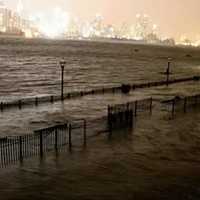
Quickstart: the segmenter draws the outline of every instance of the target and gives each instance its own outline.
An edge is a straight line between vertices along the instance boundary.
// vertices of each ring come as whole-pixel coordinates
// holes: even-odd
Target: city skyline
[[[119,25],[124,22],[131,23],[135,23],[135,15],[138,13],[145,13],[151,16],[152,20],[156,23],[161,27],[163,33],[169,37],[173,37],[177,39],[184,35],[192,39],[199,39],[200,35],[200,28],[198,25],[198,18],[200,17],[200,13],[198,11],[198,7],[200,4],[199,0],[193,0],[189,1],[185,0],[179,0],[175,1],[171,0],[124,0],[122,6],[120,0],[111,1],[101,0],[57,0],[53,2],[49,2],[46,0],[41,1],[35,0],[22,0],[25,10],[30,13],[39,12],[37,11],[44,12],[52,9],[56,6],[61,7],[66,11],[73,15],[77,16],[82,19],[89,19],[93,17],[96,13],[102,14],[105,18],[106,23],[110,24]],[[5,3],[15,10],[18,0],[6,0]]]

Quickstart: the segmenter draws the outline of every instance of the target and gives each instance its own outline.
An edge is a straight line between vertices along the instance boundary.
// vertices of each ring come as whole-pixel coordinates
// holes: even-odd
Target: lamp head
[[[64,59],[59,62],[59,63],[62,68],[64,68],[66,64],[66,61]]]

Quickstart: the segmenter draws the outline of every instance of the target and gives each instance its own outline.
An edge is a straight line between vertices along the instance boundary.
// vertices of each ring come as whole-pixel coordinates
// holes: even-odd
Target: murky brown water
[[[47,154],[43,161],[38,158],[36,158],[26,160],[23,165],[2,169],[0,173],[0,189],[1,199],[86,199],[168,199],[199,199],[200,195],[200,180],[199,175],[200,151],[199,147],[200,141],[199,133],[200,129],[199,122],[200,118],[199,109],[180,117],[178,116],[173,120],[169,120],[166,114],[156,113],[155,107],[153,117],[145,116],[141,116],[137,119],[134,130],[131,132],[120,131],[114,132],[112,139],[108,141],[107,134],[102,134],[88,140],[88,147],[85,149],[75,147],[70,155],[67,148],[58,154],[52,153]]]
[[[165,113],[156,101],[152,118],[147,115],[138,117],[134,130],[130,133],[116,132],[112,140],[108,140],[105,133],[89,140],[87,149],[75,148],[71,154],[66,150],[58,155],[51,153],[42,162],[37,158],[26,160],[23,166],[14,166],[0,170],[0,199],[81,199],[200,199],[199,157],[200,151],[199,147],[200,141],[199,134],[200,128],[199,123],[200,117],[198,108],[185,115],[178,115],[173,121]],[[159,72],[165,71],[167,57],[174,57],[173,73],[175,77],[195,75],[199,75],[200,57],[199,50],[124,44],[112,44],[80,42],[44,41],[15,41],[7,40],[1,43],[0,47],[1,73],[0,90],[1,100],[8,100],[36,95],[59,94],[59,82],[60,72],[57,63],[64,55],[67,61],[65,77],[66,83],[65,91],[105,86],[116,85],[127,82],[141,82],[145,80],[159,80],[164,78]],[[120,103],[151,96],[155,99],[159,100],[178,95],[191,95],[200,93],[199,83],[178,84],[168,87],[161,87],[135,91],[128,95],[115,94],[109,95],[88,96],[80,99],[70,100],[63,103],[45,104],[38,107],[28,107],[21,110],[16,109],[8,110],[0,114],[1,136],[14,135],[30,132],[36,129],[62,122],[72,117],[91,119],[105,115],[108,104]],[[138,53],[134,52],[135,47],[139,49]],[[190,53],[192,57],[185,56]]]
[[[105,86],[116,85],[123,83],[143,82],[145,80],[162,80],[164,76],[160,73],[166,70],[168,57],[174,58],[172,69],[174,76],[178,77],[183,76],[188,76],[199,73],[200,62],[199,55],[200,50],[163,47],[127,44],[92,42],[54,41],[28,40],[0,39],[0,67],[1,71],[0,76],[0,100],[6,100],[26,97],[28,96],[58,94],[60,93],[60,67],[57,65],[61,58],[65,58],[67,63],[65,69],[65,91],[80,90]],[[186,57],[189,53],[193,57]],[[137,48],[139,52],[133,50]]]

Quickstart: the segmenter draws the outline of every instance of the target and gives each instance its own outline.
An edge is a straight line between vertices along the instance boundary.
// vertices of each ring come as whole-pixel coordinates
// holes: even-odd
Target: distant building
[[[19,0],[17,5],[17,9],[16,9],[19,16],[21,16],[24,8],[23,4],[21,0]]]
[[[15,12],[14,12],[6,7],[3,1],[0,1],[0,33],[15,34],[21,35],[22,34],[21,27],[21,19],[19,15]]]
[[[177,44],[176,43],[174,39],[172,38],[168,38],[163,40],[162,39],[162,44],[167,45],[173,46]]]
[[[6,8],[3,2],[4,1],[0,1],[0,31],[3,32],[7,32],[7,30],[9,30],[12,25],[12,14],[10,10]]]

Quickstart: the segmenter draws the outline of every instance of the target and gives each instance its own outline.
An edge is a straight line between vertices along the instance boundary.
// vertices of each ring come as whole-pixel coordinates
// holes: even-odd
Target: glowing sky
[[[200,10],[200,0],[21,0],[24,4],[25,9],[29,12],[42,11],[48,10],[57,6],[61,7],[70,13],[84,19],[88,19],[95,15],[96,13],[100,13],[104,16],[107,23],[119,24],[123,22],[134,23],[136,14],[139,13],[145,13],[151,16],[153,21],[160,26],[161,32],[168,36],[173,36],[177,38],[182,34],[186,34],[186,36],[193,37],[193,39],[200,38],[200,27],[199,23],[200,15],[199,8]],[[5,0],[4,2],[13,8],[15,7],[17,0]]]

